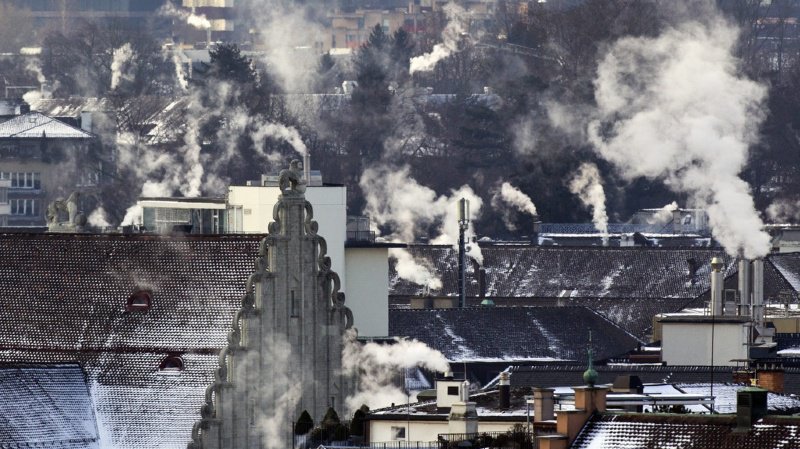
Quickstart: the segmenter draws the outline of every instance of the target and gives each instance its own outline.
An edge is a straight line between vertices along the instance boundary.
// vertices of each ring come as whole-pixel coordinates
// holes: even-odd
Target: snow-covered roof
[[[199,418],[206,387],[210,385],[219,366],[218,353],[227,344],[226,337],[231,328],[232,319],[244,296],[246,279],[251,274],[261,235],[197,236],[170,237],[146,235],[12,234],[0,234],[0,291],[0,360],[13,364],[50,363],[79,363],[87,373],[92,396],[96,407],[98,427],[104,446],[122,449],[151,447],[184,449],[189,441],[192,427]],[[146,311],[129,310],[128,298],[139,289],[152,294],[151,307]],[[183,362],[183,371],[163,371],[159,368],[165,357],[179,355]]]
[[[589,309],[582,307],[476,307],[470,308],[436,309],[392,309],[389,315],[389,333],[393,335],[414,338],[441,352],[452,362],[501,362],[585,360],[587,356],[586,347],[591,331],[595,358],[602,359],[623,354],[636,347],[639,342],[629,334]]]
[[[84,373],[77,364],[67,365],[33,366],[19,367],[0,367],[0,447],[5,448],[41,447],[65,449],[99,449],[99,436],[91,398]]]
[[[54,99],[38,98],[30,101],[29,103],[32,111],[35,111],[51,117],[67,117],[76,118],[80,116],[82,112],[103,112],[112,110],[110,103],[107,99],[94,97],[71,97]]]
[[[4,122],[0,123],[0,138],[43,138],[41,137],[68,139],[84,139],[93,138],[92,134],[45,115],[38,112],[31,112],[26,114],[12,118]]]
[[[656,447],[680,449],[699,448],[738,449],[764,449],[800,447],[800,418],[768,417],[755,422],[748,431],[736,431],[735,417],[731,415],[719,416],[708,416],[689,414],[645,414],[603,413],[594,415],[584,427],[576,439],[570,447],[576,449],[627,449]]]

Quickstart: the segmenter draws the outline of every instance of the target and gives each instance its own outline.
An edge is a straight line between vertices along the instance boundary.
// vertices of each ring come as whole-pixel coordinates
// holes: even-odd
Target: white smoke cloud
[[[140,205],[135,204],[126,209],[126,212],[121,223],[121,226],[127,226],[141,224],[143,216],[143,209]]]
[[[464,8],[453,2],[449,2],[442,8],[447,18],[448,22],[442,32],[442,42],[434,46],[431,52],[415,57],[411,58],[409,72],[412,74],[419,71],[424,72],[428,72],[433,70],[438,62],[457,52],[460,39],[465,32],[464,23],[467,17],[467,13]]]
[[[87,222],[92,226],[99,228],[103,228],[111,226],[111,224],[107,218],[107,214],[103,207],[98,207],[90,213],[87,218]]]
[[[161,15],[173,18],[178,19],[197,29],[203,30],[207,30],[211,28],[211,22],[203,15],[194,14],[186,10],[177,8],[172,2],[168,2],[157,11]]]
[[[762,229],[763,224],[756,210],[747,184],[738,176],[746,162],[749,145],[756,141],[758,127],[763,117],[762,108],[766,87],[737,74],[737,61],[732,54],[737,38],[737,30],[720,18],[710,18],[705,23],[691,22],[667,30],[657,37],[625,38],[615,43],[600,63],[595,81],[597,117],[588,127],[590,139],[602,157],[614,164],[621,174],[628,179],[643,177],[663,180],[673,191],[689,194],[692,203],[707,210],[713,235],[732,256],[742,251],[747,258],[763,257],[769,250],[769,237]]]
[[[499,190],[494,194],[500,199],[520,211],[532,216],[537,216],[537,210],[531,198],[514,186],[507,182],[503,182]]]
[[[678,209],[678,204],[674,201],[671,203],[666,205],[661,208],[654,214],[650,217],[648,217],[647,222],[650,224],[658,224],[665,223],[673,219],[673,212]]]
[[[779,223],[796,223],[800,218],[800,200],[794,199],[780,199],[775,201],[767,208],[766,212],[771,221]]]
[[[599,172],[596,166],[590,163],[583,163],[569,184],[570,191],[578,196],[582,203],[592,209],[592,220],[596,228],[602,235],[603,244],[606,245],[609,237],[608,232],[608,217],[606,211],[605,201],[606,201],[604,190]]]
[[[436,226],[436,237],[431,240],[432,244],[457,245],[459,237],[458,212],[458,202],[462,197],[470,201],[470,226],[466,233],[468,239],[475,234],[471,222],[480,216],[483,200],[467,185],[451,191],[449,195],[438,195],[433,190],[417,183],[409,174],[409,167],[394,169],[384,166],[367,168],[362,175],[360,185],[365,195],[366,204],[364,212],[379,226],[389,228],[391,232],[386,236],[389,241],[414,242],[420,236],[427,235],[429,226]],[[467,254],[481,265],[483,260],[480,248],[477,244],[472,244]]]
[[[352,412],[364,404],[371,408],[385,407],[395,403],[404,403],[407,399],[406,391],[396,386],[394,381],[403,369],[419,367],[432,371],[443,373],[449,371],[449,363],[441,353],[416,340],[397,339],[394,344],[379,344],[371,342],[362,345],[355,339],[346,337],[343,353],[343,368],[346,373],[359,376],[358,392],[346,399],[347,408]]]
[[[135,53],[130,43],[125,43],[124,45],[118,48],[114,49],[111,67],[112,74],[111,83],[111,91],[117,88],[122,80],[130,82],[134,80],[134,74],[129,72],[128,71],[132,66]]]
[[[441,279],[434,273],[434,269],[427,264],[424,260],[416,260],[411,253],[404,249],[393,248],[389,250],[389,257],[396,260],[395,268],[400,278],[424,286],[430,290],[440,290],[443,285]]]

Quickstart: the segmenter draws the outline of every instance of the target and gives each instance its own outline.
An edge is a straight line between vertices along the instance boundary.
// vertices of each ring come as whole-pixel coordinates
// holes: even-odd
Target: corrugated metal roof
[[[92,134],[37,112],[31,112],[0,123],[0,138],[39,138],[43,137],[54,138],[79,139],[84,139],[93,138]]]

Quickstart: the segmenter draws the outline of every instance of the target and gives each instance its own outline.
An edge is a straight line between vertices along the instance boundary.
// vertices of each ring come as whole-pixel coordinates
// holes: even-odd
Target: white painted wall
[[[313,205],[314,219],[319,225],[319,235],[325,238],[333,270],[339,275],[343,290],[347,291],[344,246],[346,238],[346,188],[342,186],[327,186],[315,187],[307,187],[305,194],[306,199]],[[228,193],[228,206],[242,206],[242,233],[266,233],[268,229],[268,223],[273,221],[273,209],[280,193],[279,187],[250,186],[230,186]],[[384,277],[388,278],[388,269]]]
[[[669,365],[692,365],[707,366],[711,365],[711,343],[712,327],[711,323],[678,323],[662,322],[662,360]],[[746,344],[748,340],[748,328],[745,323],[714,323],[713,328],[714,351],[713,364],[717,366],[735,366],[737,362],[730,362],[734,359],[746,359],[748,355],[748,348]]]
[[[391,427],[406,427],[407,441],[436,441],[439,433],[449,433],[447,418],[443,415],[441,421],[410,421],[410,423],[406,420],[371,420],[369,427],[369,443],[393,441]],[[513,422],[495,421],[479,421],[478,426],[478,432],[501,432],[510,431],[515,424],[525,424],[525,418],[523,415],[518,423]]]
[[[358,330],[360,336],[388,336],[388,252],[387,248],[374,247],[376,248],[345,248],[345,262],[347,283],[345,287],[346,295],[346,303],[354,315],[354,325]]]

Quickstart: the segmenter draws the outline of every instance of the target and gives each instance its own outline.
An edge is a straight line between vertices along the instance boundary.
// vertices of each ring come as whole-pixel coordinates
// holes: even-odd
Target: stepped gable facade
[[[329,406],[343,413],[345,399],[352,391],[352,379],[343,373],[342,358],[345,338],[355,338],[355,331],[349,331],[352,325],[352,312],[345,306],[338,275],[332,271],[325,240],[318,234],[311,204],[305,200],[299,174],[290,170],[283,171],[280,184],[282,191],[273,213],[274,222],[269,224],[269,234],[261,242],[254,272],[248,278],[242,307],[235,313],[227,347],[221,352],[213,383],[207,388],[200,419],[194,426],[190,448],[278,447],[282,442],[286,448],[291,445],[292,422],[306,409],[318,423]]]

